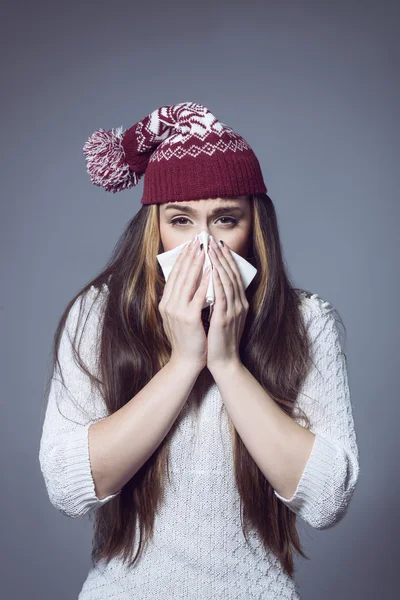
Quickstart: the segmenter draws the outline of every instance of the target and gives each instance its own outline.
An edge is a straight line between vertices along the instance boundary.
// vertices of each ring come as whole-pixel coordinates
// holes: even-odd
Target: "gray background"
[[[72,295],[101,269],[127,221],[139,209],[143,184],[114,196],[89,183],[81,147],[96,128],[129,127],[161,105],[187,101],[205,104],[221,121],[235,128],[251,144],[260,161],[269,193],[277,209],[286,261],[297,285],[311,289],[338,309],[347,327],[346,351],[361,461],[361,478],[346,518],[331,530],[319,531],[300,525],[301,538],[310,561],[296,561],[301,592],[305,600],[393,598],[397,578],[398,544],[398,344],[398,203],[399,11],[395,2],[255,2],[113,2],[78,3],[10,0],[1,6],[2,95],[1,300],[2,351],[1,368],[2,545],[1,578],[3,599],[76,599],[90,565],[91,524],[85,520],[72,520],[58,513],[49,503],[38,462],[44,387],[52,339],[61,312]]]

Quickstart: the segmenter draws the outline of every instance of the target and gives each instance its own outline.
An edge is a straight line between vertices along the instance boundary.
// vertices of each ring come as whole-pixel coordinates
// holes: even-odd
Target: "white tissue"
[[[244,288],[245,290],[251,282],[258,270],[241,256],[229,249],[241,275]],[[157,255],[157,259],[162,269],[166,282],[177,258],[185,245],[185,242],[169,251]],[[204,230],[196,235],[203,245],[203,251],[205,251],[203,270],[199,277],[199,281],[203,272],[208,266],[212,269],[212,262],[208,255],[208,240],[210,236],[207,231]],[[210,273],[205,302],[203,309],[210,305],[210,318],[215,299],[212,270]]]

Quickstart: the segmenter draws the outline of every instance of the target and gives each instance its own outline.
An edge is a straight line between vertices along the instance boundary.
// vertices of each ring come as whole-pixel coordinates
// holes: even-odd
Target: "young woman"
[[[336,310],[317,295],[292,286],[285,269],[275,210],[264,183],[259,162],[247,142],[198,103],[183,103],[159,108],[127,130],[96,131],[83,146],[91,181],[113,193],[136,185],[145,172],[142,206],[127,226],[104,270],[75,295],[66,307],[55,334],[53,371],[40,446],[40,463],[50,500],[61,513],[73,517],[94,516],[92,566],[79,595],[79,600],[142,598],[207,599],[300,598],[294,575],[293,549],[304,557],[296,530],[296,516],[316,529],[326,529],[344,517],[359,477],[359,460],[345,360],[336,323]],[[186,243],[166,282],[155,256]],[[231,250],[251,262],[258,272],[246,290]],[[210,276],[214,286],[215,300],[210,321],[204,303]],[[208,247],[199,247],[198,233],[207,231]],[[206,252],[211,260],[212,272],[203,272]]]

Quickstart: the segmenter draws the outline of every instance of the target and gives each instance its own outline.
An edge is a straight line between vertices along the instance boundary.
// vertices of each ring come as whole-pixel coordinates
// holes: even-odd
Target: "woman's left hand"
[[[236,363],[241,363],[239,351],[239,344],[243,332],[249,306],[239,270],[226,244],[220,248],[214,240],[210,240],[209,254],[213,267],[212,273],[215,299],[207,337],[207,366],[210,371]]]

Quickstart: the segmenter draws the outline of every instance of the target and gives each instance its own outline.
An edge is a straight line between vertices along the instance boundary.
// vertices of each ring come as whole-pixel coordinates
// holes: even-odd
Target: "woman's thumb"
[[[204,302],[209,281],[209,276],[211,271],[211,267],[206,267],[206,268],[203,273],[202,277],[201,282],[194,296],[197,299],[202,302]]]

